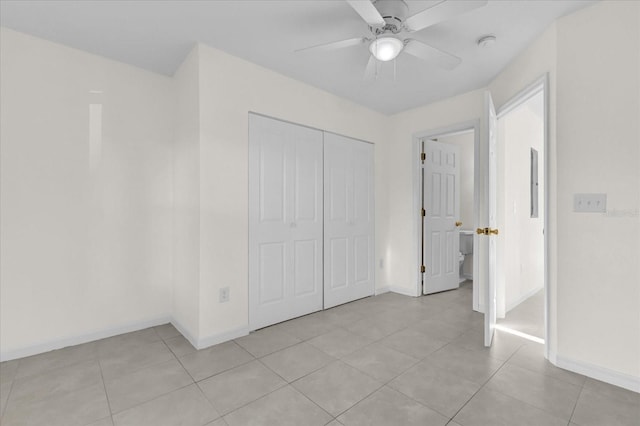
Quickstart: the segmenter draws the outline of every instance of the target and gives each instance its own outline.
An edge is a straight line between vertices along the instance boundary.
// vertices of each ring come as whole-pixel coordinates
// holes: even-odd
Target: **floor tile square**
[[[36,355],[21,359],[15,376],[14,380],[60,368],[70,366],[82,362],[96,359],[98,354],[97,350],[98,346],[95,342],[80,345],[68,347]]]
[[[235,340],[235,342],[241,346],[255,357],[258,358],[296,344],[302,341],[300,339],[284,332],[272,327],[270,327],[253,332],[248,335]]]
[[[166,340],[165,339],[165,343],[168,347],[173,353],[177,357],[181,357],[190,353],[196,352],[197,350],[187,339],[180,335],[180,336],[173,337]]]
[[[59,394],[49,398],[37,400],[32,403],[12,406],[8,406],[2,419],[3,426],[84,426],[98,420],[110,416],[109,407],[103,384]]]
[[[447,342],[431,337],[412,329],[407,329],[409,328],[397,332],[381,340],[380,344],[411,356],[418,359],[422,359],[447,344]]]
[[[198,384],[204,394],[222,416],[253,401],[285,385],[287,383],[271,371],[259,361],[256,360],[249,363],[219,374],[199,382]]]
[[[338,420],[346,426],[354,425],[387,426],[391,425],[414,426],[421,426],[425,425],[440,426],[446,425],[449,419],[413,400],[402,394],[385,386],[354,406],[339,417]]]
[[[494,358],[502,360],[507,360],[526,343],[525,339],[508,333],[497,330],[495,331],[491,347],[487,348],[484,344],[484,333],[470,330],[462,334],[451,342],[452,346],[463,348],[467,350],[482,352]]]
[[[326,353],[336,358],[340,358],[349,354],[373,342],[371,339],[357,335],[342,329],[338,329],[329,333],[319,336],[308,341],[308,343],[316,347]]]
[[[114,426],[139,426],[143,425],[164,426],[200,426],[219,417],[216,411],[207,400],[196,385],[192,385],[176,390],[152,400],[119,413],[113,415]]]
[[[222,418],[220,418],[212,422],[206,424],[205,426],[228,426],[228,423]]]
[[[471,351],[461,348],[448,345],[428,356],[424,361],[432,363],[434,366],[446,369],[452,373],[479,384],[484,384],[502,365],[504,361],[493,358],[486,354],[475,351]]]
[[[324,426],[332,420],[331,416],[293,388],[288,385],[223,417],[229,426],[271,426],[275,425],[282,426]]]
[[[598,426],[602,425],[613,426],[636,426],[640,424],[640,394],[633,392],[591,379],[587,379],[580,395],[572,417],[571,421],[580,426]]]
[[[506,365],[491,378],[485,387],[489,390],[497,391],[544,410],[559,418],[569,421],[580,392],[581,387],[562,381],[512,365]]]
[[[293,383],[293,386],[333,416],[337,416],[382,386],[382,384],[354,368],[340,361],[337,361]]]
[[[113,422],[111,417],[108,417],[101,419],[91,423],[85,426],[113,426]]]
[[[121,351],[111,351],[107,354],[100,356],[100,363],[105,380],[128,374],[137,370],[174,359],[176,358],[163,341],[158,341],[149,344],[127,347]]]
[[[0,384],[2,384],[13,381],[17,372],[20,360],[16,359],[17,360],[6,361],[0,362]]]
[[[144,369],[138,370],[132,373],[112,379],[105,379],[105,385],[109,399],[111,409],[112,413],[117,413],[145,402],[164,394],[183,387],[184,387],[194,382],[177,360],[172,360],[167,362],[155,365]]]
[[[1,418],[3,414],[6,407],[6,403],[7,403],[10,392],[12,386],[12,382],[6,382],[4,383],[0,383],[0,418]]]
[[[153,327],[145,329],[123,334],[100,340],[94,343],[97,345],[100,356],[104,358],[125,352],[130,349],[138,346],[142,346],[162,340]]]
[[[230,341],[188,354],[178,359],[196,382],[224,371],[246,363],[253,360],[253,356],[246,351],[234,342]]]
[[[498,392],[494,392],[486,389],[482,389],[470,400],[454,418],[453,420],[462,425],[469,426],[567,426],[567,421],[553,416],[545,411]]]
[[[544,345],[532,342],[524,345],[508,360],[507,364],[511,364],[560,380],[579,386],[583,385],[585,381],[585,376],[566,370],[556,367],[544,357]]]
[[[419,360],[403,353],[379,344],[374,343],[350,354],[342,358],[344,362],[379,381],[385,383],[391,380],[399,375],[418,362]]]
[[[437,319],[425,319],[427,320],[420,321],[414,324],[409,325],[409,328],[420,332],[432,338],[449,343],[467,331],[467,328],[452,325]]]
[[[102,385],[102,379],[100,367],[97,360],[93,360],[57,369],[15,380],[11,389],[11,394],[7,405],[20,405],[31,404],[36,401],[53,397],[76,390],[86,388],[92,386]]]
[[[308,340],[314,337],[327,333],[336,329],[336,325],[320,313],[316,313],[284,322],[272,327],[293,336],[303,341]]]
[[[321,368],[335,360],[334,358],[324,352],[309,344],[304,342],[271,354],[262,358],[261,362],[287,381],[292,382],[308,374]]]
[[[167,323],[159,326],[154,327],[155,331],[162,340],[166,340],[173,337],[181,336],[181,334],[171,323]]]
[[[374,341],[379,340],[397,331],[406,327],[406,324],[400,320],[386,318],[370,317],[351,323],[346,324],[343,326],[346,330]]]
[[[454,416],[471,398],[479,390],[481,385],[458,376],[440,368],[433,366],[427,361],[423,361],[410,369],[389,383],[388,386],[400,392],[448,417]]]

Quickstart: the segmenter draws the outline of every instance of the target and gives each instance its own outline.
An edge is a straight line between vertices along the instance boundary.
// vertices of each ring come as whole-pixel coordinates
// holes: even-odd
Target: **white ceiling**
[[[593,0],[493,0],[481,8],[412,34],[414,38],[462,58],[462,64],[453,71],[442,70],[408,54],[401,54],[396,61],[396,81],[393,77],[393,63],[384,63],[377,80],[365,83],[363,76],[369,54],[366,44],[337,51],[294,53],[296,49],[343,39],[370,35],[367,25],[347,3],[341,0],[268,0],[196,1],[150,0],[134,1],[100,0],[70,0],[60,1],[0,0],[0,25],[167,75],[174,73],[195,42],[201,42],[387,114],[394,113],[485,86],[521,51],[557,18],[593,2]],[[436,5],[439,1],[410,1],[408,2],[410,15]],[[494,34],[498,41],[491,49],[481,49],[475,44],[478,37]]]

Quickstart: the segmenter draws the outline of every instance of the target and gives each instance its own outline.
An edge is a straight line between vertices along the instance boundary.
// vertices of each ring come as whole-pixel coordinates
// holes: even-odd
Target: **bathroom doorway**
[[[477,275],[478,262],[474,262],[475,227],[478,221],[478,166],[479,122],[472,121],[416,135],[414,139],[418,162],[415,169],[416,183],[415,201],[416,209],[416,233],[419,237],[417,242],[418,266],[416,294],[425,295],[460,289],[469,295],[469,310],[473,309],[478,310],[478,297],[473,287],[473,277]]]

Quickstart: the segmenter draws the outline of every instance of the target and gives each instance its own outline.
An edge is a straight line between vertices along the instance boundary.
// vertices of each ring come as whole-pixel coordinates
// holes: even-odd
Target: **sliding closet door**
[[[322,250],[323,226],[322,160],[323,156],[323,132],[256,115],[250,114],[249,119],[249,321],[252,330],[300,316],[323,309],[323,287]]]
[[[373,145],[345,137],[325,132],[324,151],[325,158],[324,165],[324,304],[325,309],[374,294],[374,224]]]

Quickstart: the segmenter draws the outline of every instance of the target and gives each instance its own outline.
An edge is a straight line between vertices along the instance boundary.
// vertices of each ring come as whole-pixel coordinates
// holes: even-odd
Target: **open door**
[[[481,134],[480,150],[483,184],[480,217],[480,227],[484,223],[484,228],[477,228],[477,240],[483,267],[481,272],[479,286],[484,289],[485,341],[485,346],[491,346],[496,323],[496,238],[498,234],[496,215],[496,173],[497,117],[491,95],[487,90],[485,94],[485,102]]]

